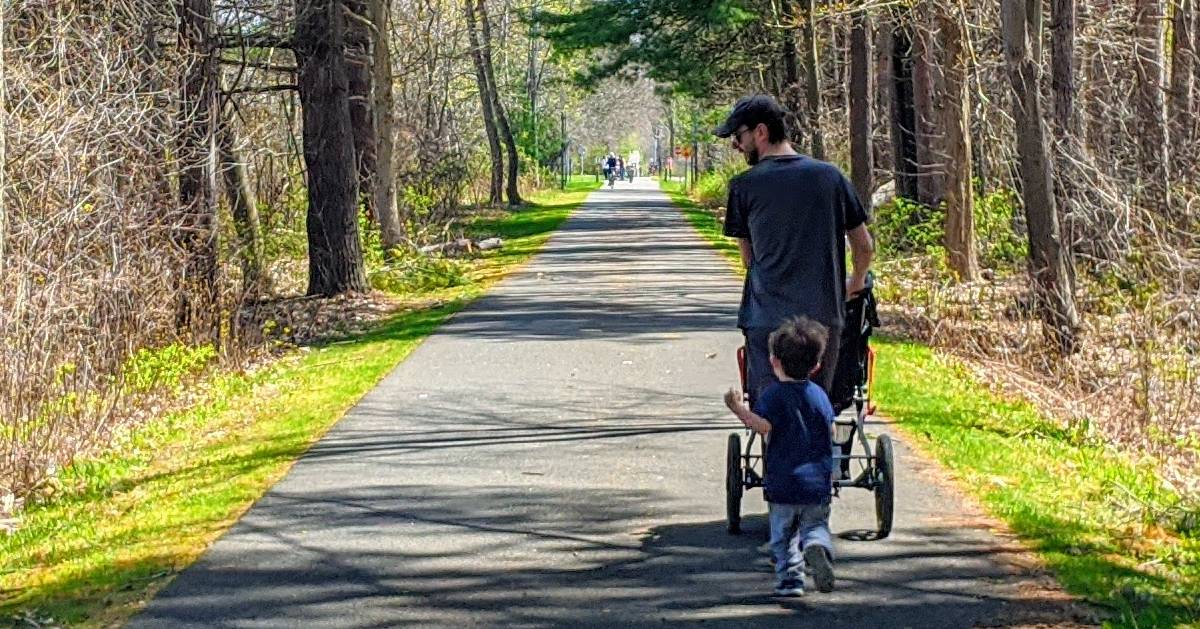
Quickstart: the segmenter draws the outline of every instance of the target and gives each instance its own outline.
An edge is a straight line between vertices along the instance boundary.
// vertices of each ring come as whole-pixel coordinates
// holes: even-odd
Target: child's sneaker
[[[804,549],[803,555],[807,571],[811,571],[811,574],[818,591],[825,593],[833,591],[834,575],[832,563],[827,549],[819,545],[813,544]]]
[[[804,590],[801,582],[798,579],[788,578],[780,581],[776,586],[774,591],[776,595],[780,596],[797,597],[804,595]]]

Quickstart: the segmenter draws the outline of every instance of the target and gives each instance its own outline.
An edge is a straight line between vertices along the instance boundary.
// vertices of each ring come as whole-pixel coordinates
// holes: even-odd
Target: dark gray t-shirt
[[[724,232],[726,236],[750,239],[752,260],[746,279],[738,321],[739,328],[775,328],[788,316],[805,315],[830,327],[841,327],[844,319],[845,265],[845,233],[868,221],[867,213],[850,183],[837,167],[809,156],[771,156],[730,181]]]

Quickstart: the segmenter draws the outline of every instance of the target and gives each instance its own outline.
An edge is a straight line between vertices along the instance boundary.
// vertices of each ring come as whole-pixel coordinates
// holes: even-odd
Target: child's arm
[[[771,424],[765,419],[751,411],[743,402],[739,392],[732,388],[725,394],[724,399],[727,406],[738,418],[745,425],[752,430],[760,434],[767,434],[771,429]]]

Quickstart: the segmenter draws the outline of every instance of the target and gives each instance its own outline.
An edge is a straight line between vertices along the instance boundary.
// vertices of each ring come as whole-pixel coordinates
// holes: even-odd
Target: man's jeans
[[[775,569],[777,580],[781,581],[788,578],[801,579],[804,571],[803,549],[814,544],[825,548],[833,557],[833,548],[828,523],[830,512],[830,502],[809,505],[793,504],[769,503],[769,520],[771,536],[770,545],[775,561]]]

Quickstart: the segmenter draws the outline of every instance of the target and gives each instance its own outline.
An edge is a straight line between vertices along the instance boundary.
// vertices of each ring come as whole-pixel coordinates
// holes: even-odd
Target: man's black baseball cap
[[[723,124],[716,128],[713,132],[717,137],[724,138],[731,136],[741,127],[753,128],[760,124],[767,124],[769,128],[772,123],[777,121],[781,126],[784,122],[785,114],[784,110],[771,96],[761,94],[741,98],[734,106],[732,111]]]

